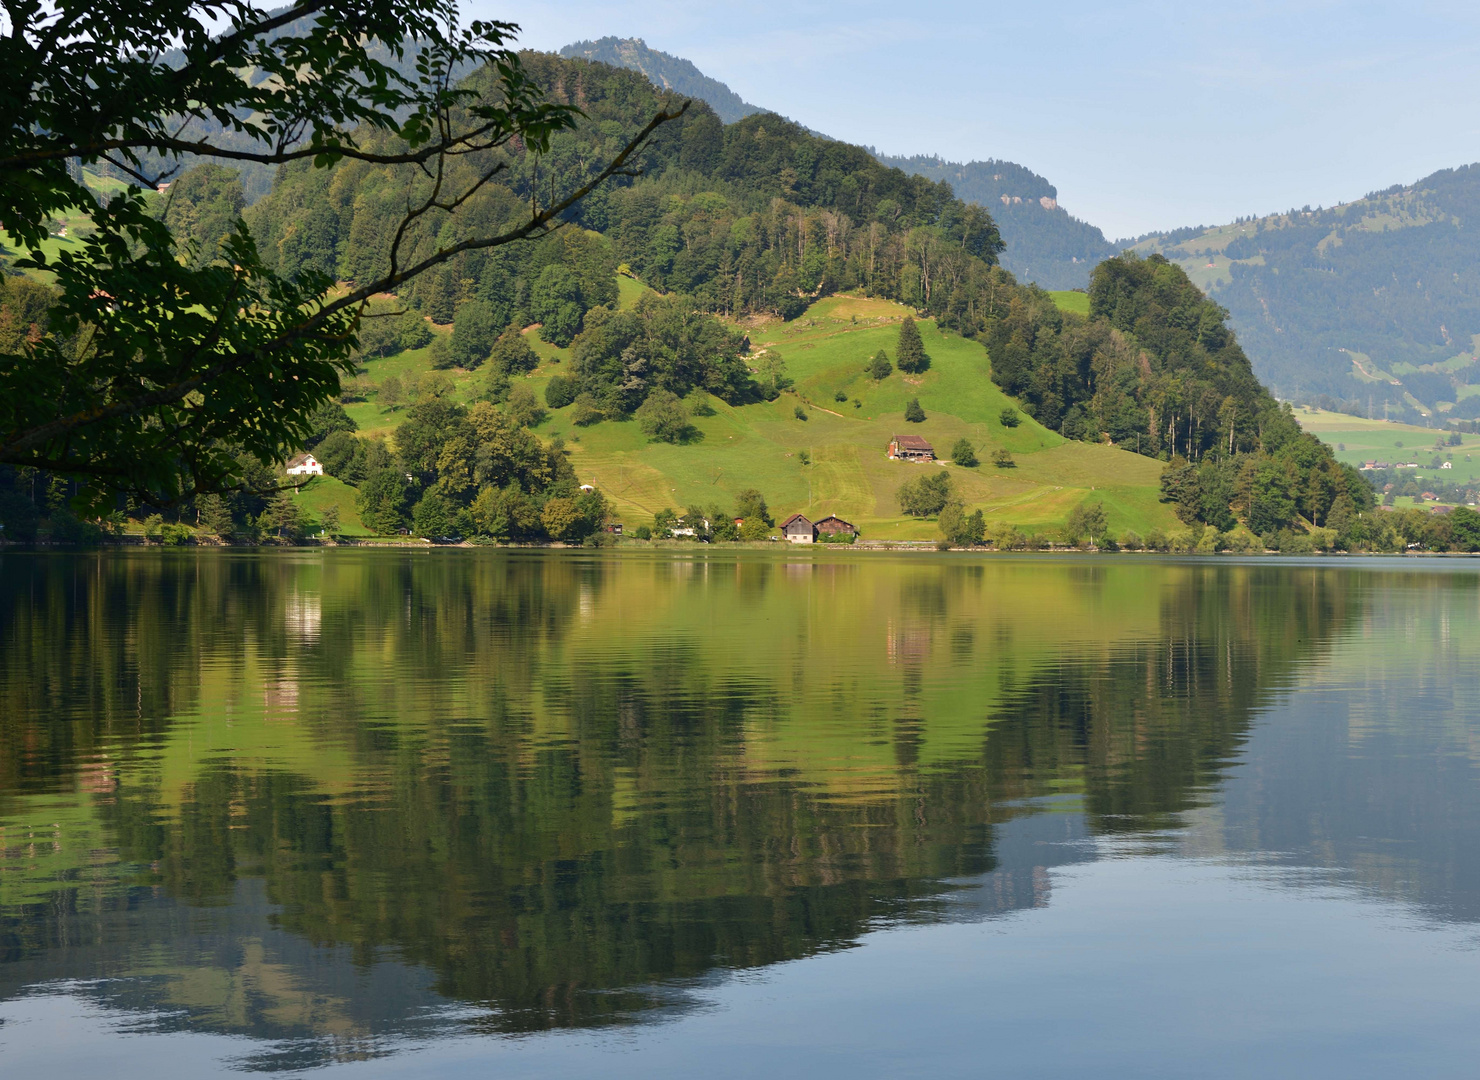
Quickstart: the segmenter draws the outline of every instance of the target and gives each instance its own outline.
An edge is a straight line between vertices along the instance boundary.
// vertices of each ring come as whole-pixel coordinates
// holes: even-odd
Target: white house
[[[286,471],[287,475],[324,475],[323,466],[310,453],[297,454],[287,462]]]

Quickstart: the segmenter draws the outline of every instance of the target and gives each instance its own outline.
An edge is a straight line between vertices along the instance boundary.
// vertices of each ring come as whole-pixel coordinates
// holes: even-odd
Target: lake
[[[1255,560],[811,552],[390,550],[143,551],[0,553],[0,1072],[7,1076],[170,1078],[268,1070],[351,1077],[1313,1077],[1470,1076],[1480,1047],[1480,562],[1412,559]]]

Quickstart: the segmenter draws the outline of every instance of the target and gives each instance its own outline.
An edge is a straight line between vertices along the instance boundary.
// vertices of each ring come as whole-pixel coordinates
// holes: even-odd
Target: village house
[[[291,458],[286,465],[286,474],[291,475],[315,475],[320,476],[324,474],[323,466],[309,453],[300,453]]]
[[[787,542],[792,543],[813,543],[816,536],[816,528],[812,522],[800,514],[795,514],[782,523],[781,530]]]
[[[893,435],[889,444],[888,458],[912,461],[934,461],[936,456],[932,445],[923,437],[912,435]]]
[[[830,515],[816,522],[814,526],[817,535],[838,535],[857,536],[857,530],[852,524],[834,515]]]

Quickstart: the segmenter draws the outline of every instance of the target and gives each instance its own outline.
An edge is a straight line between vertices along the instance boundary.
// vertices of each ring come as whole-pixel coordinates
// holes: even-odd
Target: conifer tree
[[[905,408],[904,417],[907,422],[919,423],[925,420],[926,416],[917,399],[911,399]]]
[[[869,376],[876,381],[881,381],[889,376],[893,369],[885,350],[881,348],[874,356],[866,369]]]
[[[902,372],[913,374],[925,371],[929,366],[930,360],[924,349],[918,330],[913,319],[907,316],[901,324],[895,363]]]

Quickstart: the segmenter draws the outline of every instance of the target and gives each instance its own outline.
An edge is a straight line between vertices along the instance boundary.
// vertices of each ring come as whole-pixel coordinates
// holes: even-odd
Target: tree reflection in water
[[[1150,561],[783,556],[345,550],[313,553],[125,552],[79,555],[7,553],[0,562],[0,992],[11,995],[59,980],[102,979],[88,993],[166,1027],[241,1033],[272,1042],[259,1067],[292,1067],[377,1053],[389,1038],[456,1027],[517,1032],[665,1017],[691,1000],[685,989],[728,972],[846,947],[882,921],[976,918],[1049,902],[1047,867],[1089,856],[1087,836],[1177,828],[1186,812],[1209,802],[1260,710],[1362,617],[1370,579],[1331,567]],[[475,1007],[450,1021],[436,1009],[450,1001]]]

